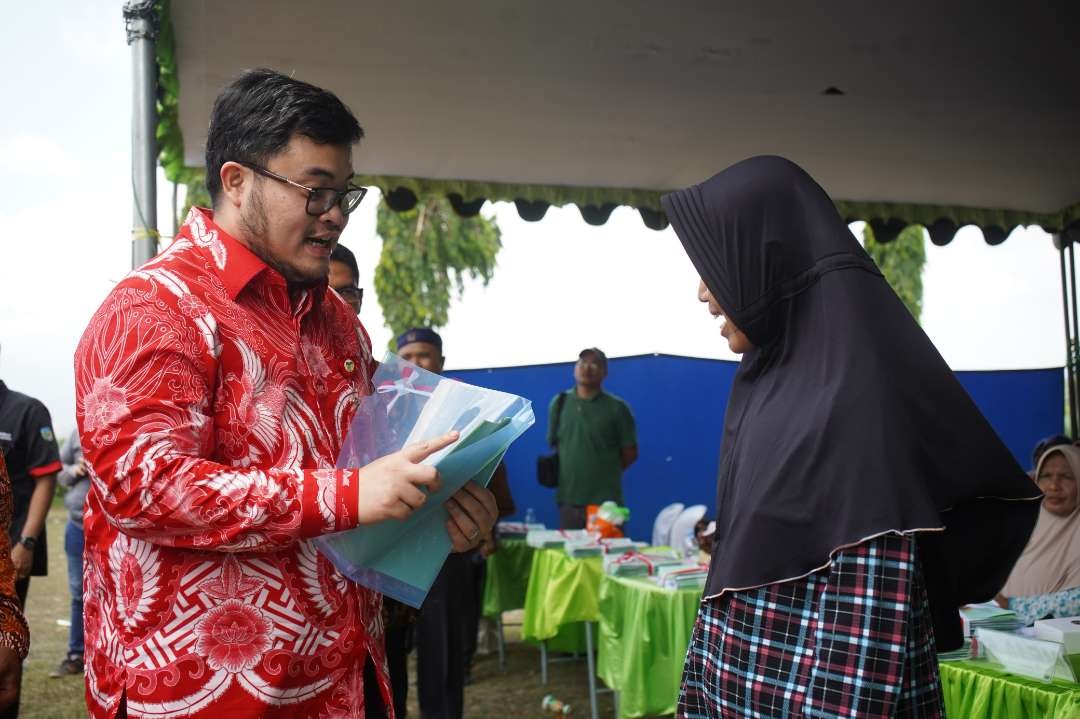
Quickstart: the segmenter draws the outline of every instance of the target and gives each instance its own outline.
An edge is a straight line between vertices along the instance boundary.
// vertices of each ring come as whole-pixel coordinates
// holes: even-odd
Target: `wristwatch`
[[[35,547],[37,541],[35,537],[27,536],[21,536],[17,542],[28,550],[33,551]]]

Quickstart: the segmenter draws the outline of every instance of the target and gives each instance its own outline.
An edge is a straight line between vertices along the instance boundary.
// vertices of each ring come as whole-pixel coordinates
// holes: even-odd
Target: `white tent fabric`
[[[185,0],[170,3],[180,92],[179,119],[187,165],[200,166],[210,106],[221,86],[246,67],[269,66],[335,90],[357,114],[368,133],[354,160],[358,174],[521,184],[665,190],[700,181],[732,162],[759,153],[783,154],[805,166],[836,198],[853,201],[1012,209],[1055,214],[1080,202],[1080,96],[1075,92],[1080,56],[1075,50],[1076,2],[887,3],[846,0],[824,4],[774,0],[658,3],[650,0],[555,0],[538,4],[477,0],[453,3],[328,0],[314,5],[276,0]]]

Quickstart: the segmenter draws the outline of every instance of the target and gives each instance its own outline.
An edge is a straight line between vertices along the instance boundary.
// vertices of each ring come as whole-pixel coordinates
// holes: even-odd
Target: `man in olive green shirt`
[[[559,453],[559,480],[555,498],[560,510],[560,529],[580,529],[586,526],[586,506],[610,500],[623,504],[621,480],[623,471],[637,459],[638,453],[634,419],[629,407],[622,399],[603,391],[602,384],[607,375],[607,357],[597,347],[582,350],[574,369],[575,388],[555,396],[549,406],[548,442]],[[560,396],[565,396],[561,412],[556,412]],[[559,418],[557,437],[555,430],[557,413]]]

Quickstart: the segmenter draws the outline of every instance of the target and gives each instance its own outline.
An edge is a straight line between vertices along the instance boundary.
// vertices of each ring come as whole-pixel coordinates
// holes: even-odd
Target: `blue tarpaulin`
[[[721,431],[727,398],[737,367],[737,362],[666,355],[647,355],[611,359],[604,389],[628,401],[637,422],[640,458],[623,476],[624,497],[631,510],[630,534],[637,538],[649,538],[656,513],[669,503],[704,504],[713,513]],[[958,378],[1024,469],[1029,468],[1032,447],[1040,438],[1062,431],[1064,412],[1064,380],[1062,368],[1027,370],[957,372]],[[556,393],[573,386],[573,362],[530,366],[452,371],[446,374],[469,383],[516,394],[532,400],[537,423],[512,446],[505,459],[519,519],[532,507],[538,521],[557,527],[554,491],[537,485],[535,458],[550,451],[545,442],[549,403]]]

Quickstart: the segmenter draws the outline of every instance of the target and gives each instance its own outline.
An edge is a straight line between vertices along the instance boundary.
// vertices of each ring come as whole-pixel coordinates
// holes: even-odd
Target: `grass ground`
[[[26,612],[31,630],[30,654],[24,667],[21,718],[26,719],[76,719],[86,716],[81,677],[50,678],[48,674],[63,657],[67,649],[68,629],[57,622],[69,620],[70,602],[66,579],[66,558],[63,551],[63,533],[66,514],[62,507],[54,507],[48,516],[47,527],[49,539],[49,577],[34,578],[31,583]],[[464,714],[468,719],[548,717],[540,709],[542,698],[549,693],[572,706],[574,716],[589,716],[585,660],[552,663],[549,668],[549,685],[541,686],[539,652],[536,647],[520,642],[516,626],[507,626],[507,664],[505,672],[499,671],[496,653],[478,657],[473,670],[474,683],[466,688]],[[415,663],[410,660],[409,717],[418,717],[415,682]],[[612,696],[603,693],[600,697],[600,717],[611,717],[613,713]]]

